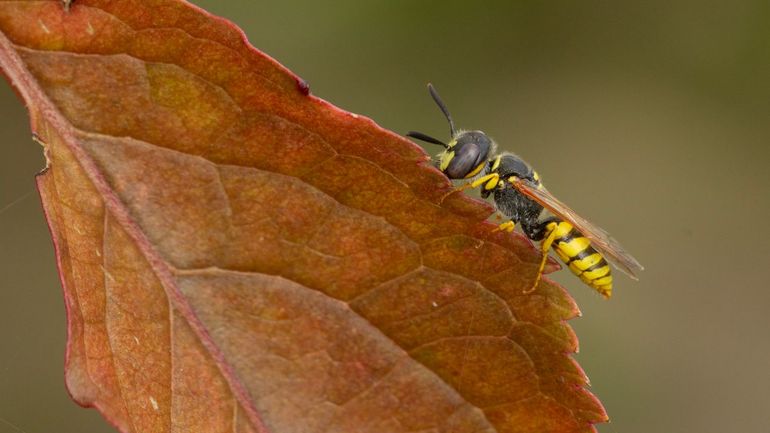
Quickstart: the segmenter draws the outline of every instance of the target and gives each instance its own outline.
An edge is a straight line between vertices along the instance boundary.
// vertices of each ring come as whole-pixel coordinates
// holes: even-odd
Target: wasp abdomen
[[[552,248],[569,269],[584,282],[595,289],[603,296],[610,297],[612,289],[612,278],[610,266],[601,254],[591,246],[590,240],[577,231],[570,223],[562,222],[551,222],[547,227],[547,239],[553,231],[553,239]]]

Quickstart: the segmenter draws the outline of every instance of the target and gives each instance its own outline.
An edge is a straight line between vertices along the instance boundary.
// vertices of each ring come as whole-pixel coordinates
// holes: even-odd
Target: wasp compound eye
[[[455,153],[445,170],[446,175],[453,179],[459,179],[468,177],[471,173],[476,174],[480,165],[485,164],[491,147],[491,140],[482,132],[476,131],[462,133],[458,136],[457,143],[450,149]]]
[[[458,179],[463,178],[471,172],[478,164],[479,156],[481,152],[479,146],[474,143],[469,143],[454,151],[455,155],[450,162],[446,170],[446,174],[451,178]]]

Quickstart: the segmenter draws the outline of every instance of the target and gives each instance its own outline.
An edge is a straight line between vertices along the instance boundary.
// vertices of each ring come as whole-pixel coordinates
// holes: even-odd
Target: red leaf
[[[494,233],[486,220],[492,208],[456,192],[443,201],[451,186],[420,148],[366,120],[309,95],[306,83],[247,44],[239,29],[178,0],[77,1],[67,13],[58,1],[0,1],[0,65],[29,108],[33,129],[45,144],[50,167],[38,180],[54,242],[68,310],[67,386],[78,404],[96,407],[122,431],[393,432],[419,431],[464,432],[585,432],[607,417],[597,400],[585,390],[586,378],[570,356],[578,343],[565,321],[579,312],[564,290],[545,280],[534,293],[523,295],[535,274],[537,253],[522,237]]]

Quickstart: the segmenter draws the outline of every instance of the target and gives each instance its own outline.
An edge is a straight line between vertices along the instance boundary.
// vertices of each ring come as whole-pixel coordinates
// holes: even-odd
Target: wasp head
[[[459,132],[454,139],[448,143],[447,148],[439,154],[438,168],[451,179],[460,179],[473,177],[481,171],[486,163],[490,152],[492,149],[492,142],[487,135],[480,131]]]
[[[493,150],[493,142],[483,131],[457,131],[451,116],[447,108],[432,85],[428,83],[428,88],[432,97],[445,116],[449,124],[452,139],[448,144],[422,133],[412,131],[405,135],[427,142],[443,146],[445,150],[438,154],[437,167],[451,179],[460,179],[473,177],[482,171],[489,155]]]

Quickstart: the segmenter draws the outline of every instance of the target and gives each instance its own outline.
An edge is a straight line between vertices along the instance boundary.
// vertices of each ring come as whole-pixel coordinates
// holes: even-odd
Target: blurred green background
[[[638,284],[619,276],[613,300],[603,301],[566,271],[554,276],[574,294],[585,316],[571,322],[581,341],[580,361],[613,421],[598,428],[602,433],[671,432],[767,432],[770,424],[770,222],[770,4],[767,0],[615,2],[611,1],[491,2],[421,1],[198,1],[194,3],[237,22],[255,45],[309,81],[313,93],[345,109],[371,117],[382,126],[402,133],[413,128],[445,139],[448,127],[426,92],[426,81],[435,83],[460,127],[481,129],[537,167],[550,190],[581,213],[613,233],[647,268]],[[26,113],[7,85],[0,85],[0,418],[0,432],[114,432],[94,410],[83,410],[70,401],[63,386],[64,310],[51,244],[32,180],[44,163],[40,147],[31,142]]]

